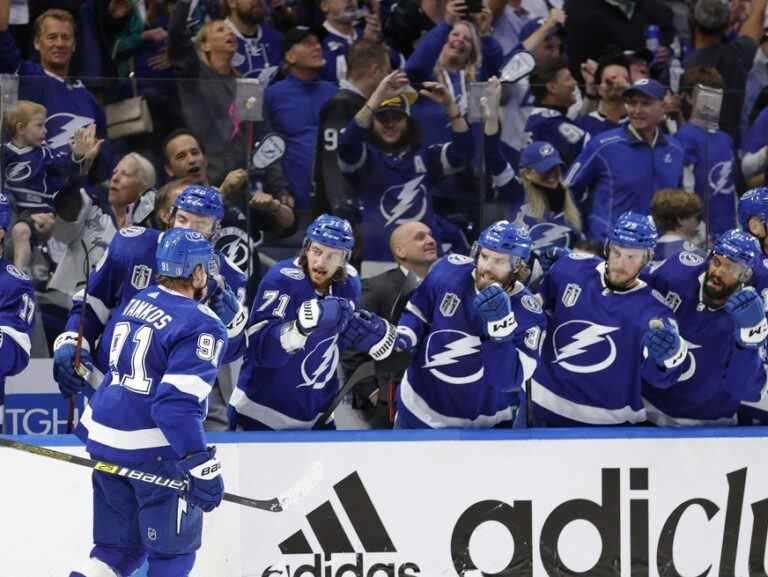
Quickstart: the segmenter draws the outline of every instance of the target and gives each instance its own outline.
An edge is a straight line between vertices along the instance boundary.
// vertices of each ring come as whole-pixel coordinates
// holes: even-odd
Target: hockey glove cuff
[[[762,344],[768,334],[768,323],[765,316],[764,303],[755,290],[750,287],[742,289],[730,296],[724,307],[735,323],[735,334],[737,342],[740,346],[747,348],[755,348]]]
[[[221,475],[221,464],[215,456],[216,448],[211,446],[208,450],[192,454],[179,461],[177,465],[180,473],[184,475],[187,482],[187,489],[185,496],[190,504],[198,507],[205,512],[210,512],[221,503],[224,492],[224,484]]]
[[[77,332],[65,332],[58,336],[54,343],[53,375],[63,395],[71,396],[83,391],[88,384],[86,380],[94,367],[89,345],[85,339],[81,340],[80,365],[76,368],[74,364],[76,353]]]
[[[473,300],[475,309],[485,325],[484,329],[487,336],[493,340],[504,341],[511,338],[517,326],[517,322],[511,307],[511,302],[509,296],[499,284],[495,283],[482,290]]]

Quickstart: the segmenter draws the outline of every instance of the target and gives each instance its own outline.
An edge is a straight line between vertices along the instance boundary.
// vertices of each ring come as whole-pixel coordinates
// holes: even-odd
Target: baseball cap
[[[700,27],[711,30],[717,30],[726,27],[730,20],[730,3],[726,0],[698,0],[695,5],[694,12],[694,20]]]
[[[638,80],[623,92],[623,97],[626,98],[633,94],[640,93],[660,101],[664,99],[668,91],[667,87],[655,80],[646,78]]]
[[[304,26],[296,26],[287,32],[284,36],[283,42],[284,50],[287,53],[294,45],[299,44],[306,38],[315,33],[311,28]]]
[[[518,36],[520,43],[524,42],[542,26],[546,20],[545,18],[542,17],[530,20],[523,25]],[[554,26],[547,36],[547,38],[559,32],[559,25],[555,27]]]
[[[384,113],[397,112],[410,117],[410,106],[408,101],[405,96],[399,95],[394,97],[384,100],[377,108],[374,112],[375,116]]]
[[[530,168],[540,173],[544,173],[556,166],[561,165],[565,165],[557,150],[549,143],[544,141],[534,141],[524,148],[521,154],[519,165],[520,168]]]

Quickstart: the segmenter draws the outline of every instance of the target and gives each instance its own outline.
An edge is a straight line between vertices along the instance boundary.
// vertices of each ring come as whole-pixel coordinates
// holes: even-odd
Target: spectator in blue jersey
[[[321,0],[320,5],[325,15],[323,26],[325,33],[322,39],[322,43],[325,65],[322,76],[326,80],[335,82],[347,78],[347,70],[346,55],[350,46],[360,38],[372,42],[380,41],[381,29],[380,19],[377,9],[365,13],[362,19],[360,17],[358,0]],[[378,1],[373,6],[377,7]]]
[[[708,258],[686,252],[668,259],[652,273],[648,281],[665,299],[674,312],[681,337],[686,341],[688,350],[681,374],[675,386],[664,390],[646,386],[642,392],[648,421],[661,426],[719,426],[736,424],[736,414],[741,401],[758,401],[766,381],[766,373],[761,350],[768,335],[768,328],[763,301],[754,288],[744,286],[750,282],[760,249],[756,240],[746,232],[735,229],[726,232],[716,241]]]
[[[0,433],[3,429],[5,389],[5,378],[22,372],[28,365],[31,347],[31,336],[36,306],[34,289],[27,275],[2,257],[3,245],[11,224],[11,207],[7,197],[0,193],[0,285],[2,289],[0,293]]]
[[[698,195],[681,189],[667,188],[656,191],[651,202],[651,215],[657,227],[659,235],[654,253],[653,263],[656,264],[683,251],[704,255],[697,246],[695,241],[700,232],[700,225],[702,217],[701,200]]]
[[[540,291],[550,321],[542,351],[542,359],[528,389],[533,405],[535,424],[539,426],[623,425],[640,423],[646,420],[641,393],[642,384],[664,388],[674,386],[681,375],[687,349],[677,330],[670,309],[638,275],[651,260],[657,237],[656,228],[649,216],[628,212],[621,215],[611,229],[606,246],[606,259],[578,253],[570,253],[557,259],[544,276]]]
[[[532,244],[525,227],[505,221],[499,221],[482,232],[472,252],[473,258],[451,254],[436,263],[412,295],[399,321],[398,333],[402,347],[413,352],[413,359],[398,390],[397,428],[486,428],[511,426],[519,403],[520,389],[538,366],[540,341],[546,331],[546,319],[539,300],[524,287],[519,277],[530,254]]]
[[[723,81],[716,68],[689,67],[680,79],[681,108],[685,122],[675,135],[685,149],[683,187],[690,192],[694,192],[702,198],[703,212],[705,217],[706,233],[709,238],[714,239],[736,226],[737,222],[735,211],[739,165],[733,141],[730,135],[722,130],[714,130],[691,113],[697,104],[693,101],[694,88],[699,85],[715,89],[723,89]]]
[[[102,142],[95,138],[95,125],[76,131],[71,145],[54,150],[50,149],[45,140],[46,132],[45,123],[47,116],[46,108],[34,102],[21,100],[6,115],[4,122],[10,140],[3,144],[1,161],[3,186],[10,194],[17,213],[17,220],[11,230],[14,253],[14,264],[28,274],[32,255],[32,245],[44,244],[48,237],[40,234],[45,214],[51,218],[55,211],[55,199],[71,179],[88,170],[90,164],[98,154]]]
[[[626,110],[624,100],[624,92],[630,83],[629,69],[627,60],[622,54],[604,58],[599,61],[593,77],[594,92],[585,91],[585,97],[593,101],[597,101],[597,109],[575,119],[574,123],[588,133],[592,137],[611,129],[616,128],[626,121]]]
[[[284,40],[285,52],[283,66],[286,77],[266,89],[264,104],[264,114],[276,131],[282,135],[286,143],[285,153],[281,161],[285,173],[290,183],[297,211],[309,212],[310,207],[310,196],[312,188],[312,169],[321,110],[338,90],[334,83],[320,79],[320,74],[325,64],[321,44],[310,28],[297,27],[286,33]]]
[[[388,247],[389,235],[397,225],[410,220],[420,220],[432,229],[439,243],[457,244],[451,241],[447,222],[445,233],[438,233],[438,220],[432,205],[433,188],[442,178],[460,170],[471,161],[473,145],[469,128],[447,88],[438,82],[425,82],[419,96],[439,104],[451,123],[451,139],[447,142],[424,147],[419,140],[420,127],[410,113],[408,101],[400,92],[409,82],[404,72],[395,71],[384,78],[339,137],[339,167],[360,199],[362,210],[360,229],[362,237],[363,276],[376,274],[395,265]]]
[[[222,4],[227,23],[235,34],[237,42],[237,49],[232,58],[231,64],[238,72],[241,77],[252,78],[258,78],[264,70],[273,67],[279,67],[282,61],[283,53],[283,42],[282,35],[266,20],[267,12],[266,0],[228,0]]]
[[[165,233],[153,256],[158,264],[157,280],[137,294],[116,315],[118,321],[110,352],[109,370],[83,414],[76,431],[92,458],[139,469],[148,474],[185,481],[181,490],[97,471],[92,472],[94,545],[87,561],[69,577],[114,577],[130,575],[147,560],[150,575],[161,577],[187,577],[194,566],[196,551],[201,547],[203,514],[218,507],[225,491],[215,448],[207,446],[203,425],[210,391],[227,344],[227,331],[215,313],[202,302],[209,276],[217,274],[213,245],[200,234],[187,229],[176,229]]]
[[[750,187],[761,186],[765,183],[765,177],[768,170],[768,107],[765,107],[757,116],[746,133],[741,148],[741,166],[744,177]]]
[[[46,11],[34,21],[34,44],[40,58],[40,63],[22,60],[20,53],[7,29],[11,0],[0,0],[0,73],[19,74],[19,98],[35,102],[44,106],[48,115],[46,120],[47,144],[53,151],[69,145],[77,130],[95,123],[97,138],[106,139],[106,122],[104,113],[94,97],[80,81],[69,78],[71,61],[75,51],[75,40],[76,26],[73,18],[69,12],[54,9]],[[97,178],[107,178],[113,167],[106,145],[100,151]]]
[[[532,108],[526,122],[525,129],[531,141],[540,141],[549,142],[558,152],[567,167],[571,165],[589,139],[589,135],[570,120],[567,116],[568,108],[576,102],[575,90],[577,86],[565,60],[560,59],[536,68],[529,78],[531,88],[536,106]]]
[[[653,193],[660,188],[679,187],[682,182],[684,149],[674,137],[663,134],[660,126],[664,119],[664,99],[668,89],[653,79],[642,79],[623,92],[629,122],[624,126],[604,132],[589,141],[569,172],[565,182],[574,193],[586,218],[587,235],[592,239],[605,240],[617,216],[629,210],[648,215]]]
[[[355,241],[349,221],[330,215],[321,215],[308,226],[303,246],[297,258],[277,262],[263,279],[248,322],[249,342],[237,387],[230,400],[230,425],[232,429],[261,430],[311,429],[327,424],[318,422],[338,392],[337,367],[342,349],[353,347],[378,359],[386,358],[394,349],[396,328],[372,313],[353,312],[359,301],[361,288],[357,272],[348,262]]]
[[[418,44],[415,51],[407,60],[405,70],[410,80],[415,83],[434,81],[441,83],[448,89],[461,114],[468,112],[469,82],[482,81],[498,74],[503,58],[501,47],[491,35],[492,14],[486,6],[481,13],[467,14],[465,0],[449,0],[445,7],[445,21],[428,32]],[[414,116],[422,127],[424,141],[428,144],[446,141],[450,135],[450,124],[442,107],[427,99],[414,106]]]
[[[581,215],[571,194],[562,181],[564,163],[558,151],[549,142],[535,141],[524,148],[519,160],[519,173],[516,177],[514,170],[504,155],[499,138],[499,115],[501,111],[499,104],[501,89],[499,79],[491,78],[485,98],[481,102],[484,121],[486,170],[491,176],[495,195],[504,205],[507,219],[528,226],[534,249],[539,251],[551,246],[568,248],[583,239]]]

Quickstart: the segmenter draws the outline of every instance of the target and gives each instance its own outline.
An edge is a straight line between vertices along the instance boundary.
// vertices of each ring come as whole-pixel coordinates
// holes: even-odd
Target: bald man
[[[400,225],[391,232],[389,247],[398,267],[372,277],[362,279],[362,290],[361,307],[375,313],[395,324],[411,293],[426,275],[430,267],[438,258],[436,242],[429,227],[419,221],[412,221]],[[353,389],[354,406],[363,410],[365,418],[373,428],[390,428],[387,399],[391,396],[388,385],[396,380],[391,374],[377,366],[377,373],[375,377],[361,383]],[[345,354],[343,364],[347,376],[351,375],[358,366],[370,359],[366,354],[352,354]]]

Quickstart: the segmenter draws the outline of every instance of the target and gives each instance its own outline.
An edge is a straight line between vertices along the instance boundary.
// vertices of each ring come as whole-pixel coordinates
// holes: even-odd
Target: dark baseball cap
[[[316,35],[313,29],[305,26],[296,26],[287,32],[284,36],[283,42],[284,48],[284,52],[288,52],[293,46],[302,42],[309,36]]]
[[[623,97],[626,98],[634,94],[643,94],[660,101],[663,101],[668,91],[667,87],[655,80],[647,78],[638,80],[634,83],[623,92]]]
[[[383,101],[374,112],[375,115],[386,114],[392,112],[396,112],[406,116],[410,116],[410,106],[408,101],[405,96],[399,95]]]

